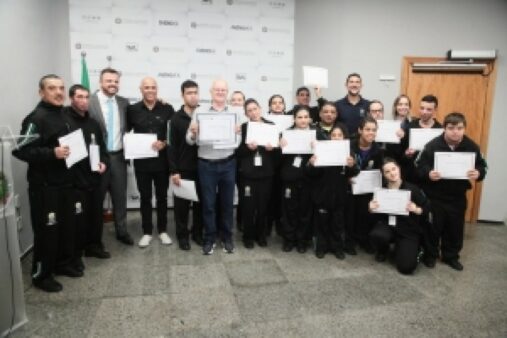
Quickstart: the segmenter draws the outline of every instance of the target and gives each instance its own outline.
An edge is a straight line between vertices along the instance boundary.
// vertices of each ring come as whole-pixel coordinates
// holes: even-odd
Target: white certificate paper
[[[128,133],[123,136],[124,147],[124,151],[125,159],[137,159],[158,157],[158,152],[152,148],[153,143],[158,140],[156,134]]]
[[[59,142],[60,146],[69,146],[69,156],[65,159],[67,168],[71,167],[76,163],[88,156],[88,153],[84,139],[82,129],[79,129],[66,135],[59,138]]]
[[[475,153],[471,152],[435,152],[434,163],[434,170],[439,172],[442,178],[447,179],[468,179],[467,172],[475,168]]]
[[[328,69],[323,68],[319,67],[309,66],[303,66],[303,71],[304,85],[307,86],[313,87],[328,88]]]
[[[196,118],[199,125],[198,140],[198,144],[217,144],[224,145],[235,144],[236,140],[236,113],[221,113],[197,113]]]
[[[375,190],[373,199],[378,202],[379,206],[376,210],[373,210],[373,212],[378,213],[382,213],[396,215],[409,215],[407,208],[410,198],[411,194],[409,190],[395,189],[379,189]]]
[[[312,142],[316,140],[316,130],[301,130],[293,129],[291,130],[286,130],[282,132],[282,137],[287,141],[287,145],[282,148],[282,154],[313,154]]]
[[[190,180],[180,179],[180,185],[178,186],[174,184],[172,184],[173,191],[174,195],[183,199],[189,200],[197,202],[199,201],[198,198],[196,190],[195,181]]]
[[[443,128],[411,128],[409,136],[409,148],[416,150],[423,150],[424,146],[435,137],[440,136],[443,132]]]
[[[400,138],[396,134],[397,131],[401,129],[401,122],[393,120],[377,120],[377,126],[378,124],[377,132],[375,140],[376,142],[393,143],[400,143]]]
[[[361,170],[357,176],[353,178],[352,189],[353,194],[356,195],[369,193],[373,193],[377,189],[381,188],[382,184],[382,176],[380,170],[376,169],[377,170]]]
[[[262,122],[247,122],[247,133],[245,141],[246,145],[254,142],[260,146],[265,146],[269,144],[273,147],[279,147],[279,131],[276,125]]]
[[[89,149],[89,154],[90,166],[92,171],[99,171],[100,154],[99,150],[99,146],[96,144],[90,144]]]
[[[294,124],[294,119],[292,115],[285,115],[269,114],[264,118],[274,123],[277,126],[279,131],[281,132],[288,129],[289,128]]]
[[[349,140],[327,140],[323,141],[316,141],[314,149],[314,155],[316,156],[316,160],[314,165],[317,167],[322,166],[345,166],[347,159],[350,155],[350,144]]]

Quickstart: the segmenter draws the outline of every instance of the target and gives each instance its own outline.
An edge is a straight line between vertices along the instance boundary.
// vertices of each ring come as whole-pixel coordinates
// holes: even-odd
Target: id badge
[[[254,166],[258,167],[262,166],[262,158],[258,153],[256,156],[255,154],[254,161]]]
[[[389,215],[388,218],[388,222],[389,226],[391,226],[395,227],[396,225],[396,216],[394,215]]]
[[[302,162],[302,158],[299,156],[298,156],[294,158],[293,165],[294,167],[298,168],[300,167]]]

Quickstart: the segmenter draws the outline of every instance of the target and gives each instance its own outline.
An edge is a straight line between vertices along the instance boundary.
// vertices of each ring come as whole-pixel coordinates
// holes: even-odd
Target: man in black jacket
[[[162,244],[167,245],[173,244],[167,232],[167,193],[169,185],[169,175],[166,149],[167,143],[167,126],[174,113],[173,107],[157,99],[158,87],[156,81],[149,76],[141,80],[140,89],[143,99],[127,108],[127,131],[132,129],[135,133],[156,134],[156,140],[152,145],[152,149],[158,151],[158,156],[151,158],[135,159],[134,164],[137,186],[140,194],[143,235],[138,244],[141,248],[147,247],[151,242],[153,229],[152,218],[152,184],[155,188],[158,236]]]
[[[441,247],[442,261],[454,269],[460,271],[464,269],[459,260],[459,253],[463,246],[464,217],[467,205],[466,191],[472,187],[470,181],[480,181],[484,179],[487,169],[487,165],[480,152],[479,146],[465,135],[466,122],[464,114],[454,112],[447,115],[444,120],[444,133],[426,144],[416,161],[418,173],[422,180],[422,188],[431,201],[432,221],[429,229],[429,236],[428,251],[425,255],[425,265],[433,267],[439,252],[439,244],[441,240]],[[440,172],[435,169],[435,152],[466,152],[475,154],[475,162],[472,169],[467,171],[467,179],[443,179]]]
[[[199,186],[197,179],[197,146],[187,144],[185,137],[194,112],[198,106],[199,99],[198,84],[191,80],[185,80],[181,86],[181,92],[184,104],[171,120],[169,141],[168,148],[168,154],[170,177],[172,184],[180,186],[180,179],[192,180],[196,182],[196,190]],[[176,227],[176,234],[180,249],[185,250],[190,250],[188,223],[188,218],[191,201],[174,196],[174,212]],[[203,244],[203,235],[201,205],[197,202],[192,202],[192,223],[191,236],[195,243],[199,245]]]
[[[83,273],[73,269],[72,264],[74,235],[73,224],[75,206],[73,202],[72,177],[71,171],[67,169],[65,161],[70,152],[68,146],[60,146],[58,138],[69,133],[70,128],[63,118],[62,111],[65,96],[63,79],[53,74],[49,74],[41,78],[39,82],[39,93],[41,100],[30,114],[22,121],[21,135],[32,135],[37,134],[38,138],[31,142],[21,141],[12,154],[19,159],[28,163],[27,177],[29,188],[29,197],[32,227],[34,235],[32,275],[33,286],[48,292],[57,292],[62,290],[62,285],[54,279],[53,273],[61,274],[73,277],[80,277]]]
[[[76,83],[69,90],[70,106],[63,108],[64,116],[73,130],[81,129],[89,155],[71,167],[74,178],[74,186],[76,194],[76,233],[74,267],[82,272],[85,268],[81,258],[84,250],[89,254],[94,257],[106,259],[111,255],[105,250],[101,239],[103,228],[102,207],[103,203],[100,191],[101,175],[106,171],[109,158],[98,122],[90,118],[88,113],[89,93],[88,89]],[[92,149],[90,145],[98,147],[99,152],[98,167],[92,169],[91,165]]]

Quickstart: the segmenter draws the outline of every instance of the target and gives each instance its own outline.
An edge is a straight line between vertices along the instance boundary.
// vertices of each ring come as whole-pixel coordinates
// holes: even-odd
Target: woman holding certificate
[[[296,246],[299,253],[305,253],[312,234],[311,219],[312,212],[310,196],[311,184],[308,177],[305,173],[305,168],[311,155],[309,152],[304,154],[284,154],[282,157],[281,174],[282,184],[282,222],[284,243],[282,251],[289,252]],[[307,107],[299,106],[294,111],[294,126],[289,130],[306,130],[313,129],[310,125],[311,122],[310,113]],[[287,147],[287,139],[281,138],[280,144],[282,148]]]
[[[312,180],[312,186],[311,197],[313,205],[315,230],[315,253],[317,258],[324,258],[326,252],[331,252],[339,259],[345,259],[343,248],[343,237],[345,221],[345,216],[344,216],[348,182],[349,178],[358,174],[359,170],[351,156],[347,157],[347,166],[330,166],[316,167],[317,156],[313,155],[309,160],[308,173]],[[342,140],[346,139],[348,135],[346,126],[338,122],[330,131],[330,140]]]
[[[241,183],[239,186],[239,197],[242,206],[241,210],[242,214],[243,230],[243,241],[245,248],[250,249],[254,247],[255,240],[259,246],[264,247],[267,245],[266,236],[267,214],[267,210],[272,188],[272,180],[275,170],[276,159],[278,152],[270,143],[263,145],[258,145],[254,137],[248,141],[249,121],[242,124],[241,129],[242,141],[236,152],[239,163],[239,169],[241,173]],[[273,125],[273,123],[262,118],[261,109],[257,101],[253,99],[248,99],[245,103],[245,112],[251,123],[264,123]]]
[[[369,211],[376,214],[376,222],[370,234],[370,238],[377,252],[375,258],[379,262],[385,261],[389,252],[389,246],[391,242],[395,242],[395,263],[399,272],[403,274],[411,274],[417,266],[420,243],[420,239],[422,235],[422,219],[429,213],[429,201],[418,187],[402,180],[399,165],[394,159],[386,158],[383,163],[382,170],[385,188],[376,192],[373,199],[369,203]]]
[[[356,254],[355,247],[356,243],[368,253],[373,254],[374,250],[369,240],[369,234],[372,228],[374,220],[368,210],[368,205],[375,187],[375,180],[370,178],[367,182],[360,182],[359,180],[367,175],[359,175],[352,179],[352,187],[353,197],[349,198],[347,227],[346,232],[346,243],[345,252],[352,255]],[[368,115],[360,123],[358,130],[358,137],[355,141],[351,142],[351,153],[360,169],[361,173],[366,172],[381,175],[378,171],[381,167],[384,155],[384,151],[379,144],[375,142],[377,127],[377,121],[372,117]],[[364,186],[362,190],[355,189],[354,185],[360,185]]]

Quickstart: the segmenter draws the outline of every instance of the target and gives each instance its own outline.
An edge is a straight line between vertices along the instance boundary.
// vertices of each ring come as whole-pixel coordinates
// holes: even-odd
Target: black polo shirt
[[[143,101],[140,101],[127,107],[127,131],[133,130],[136,133],[145,133],[156,134],[159,141],[166,141],[167,137],[167,127],[168,123],[174,114],[174,108],[169,104],[162,104],[158,100],[152,110],[149,110]],[[151,172],[168,170],[167,154],[166,149],[161,149],[157,158],[138,159],[134,160],[134,166],[137,171]]]
[[[338,114],[338,120],[344,123],[347,127],[349,134],[352,135],[356,134],[361,120],[366,116],[368,109],[369,101],[360,96],[360,100],[354,105],[349,102],[347,95],[345,97],[335,102],[335,104]]]

